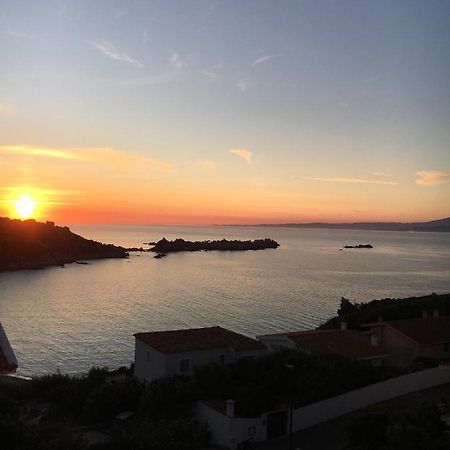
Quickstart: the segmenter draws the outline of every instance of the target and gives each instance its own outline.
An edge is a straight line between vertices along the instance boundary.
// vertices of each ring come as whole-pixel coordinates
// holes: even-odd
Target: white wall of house
[[[135,349],[135,374],[138,379],[149,381],[163,377],[168,377],[176,375],[188,375],[192,374],[195,368],[204,364],[217,363],[229,364],[243,358],[255,358],[266,354],[266,349],[240,352],[236,352],[230,348],[220,348],[177,353],[162,353],[149,346],[140,340],[136,338]]]
[[[252,418],[230,417],[215,410],[202,402],[196,404],[195,415],[198,420],[208,425],[211,433],[211,439],[214,444],[223,446],[229,449],[235,450],[239,443],[244,442],[251,438],[256,442],[266,440],[267,433],[266,424],[266,415],[259,417]]]
[[[158,378],[164,377],[166,372],[166,368],[165,355],[147,345],[139,339],[135,339],[135,376],[142,381],[151,381]]]
[[[4,330],[1,323],[0,324],[0,347],[7,362],[7,363],[13,367],[17,367],[18,365],[17,359],[11,346],[5,331]]]
[[[429,369],[409,374],[394,378],[362,388],[334,397],[319,402],[294,410],[293,423],[294,432],[335,418],[368,406],[403,395],[407,394],[431,387],[440,385],[450,383],[450,365],[443,365],[436,368]]]
[[[438,367],[394,378],[362,388],[293,410],[293,428],[294,432],[322,423],[377,403],[434,386],[450,383],[450,365],[442,365]],[[199,402],[196,407],[195,414],[198,420],[210,426],[212,442],[230,449],[235,449],[238,443],[245,441],[249,438],[249,431],[252,427],[255,431],[254,442],[267,440],[267,412],[260,417],[248,418],[235,417],[231,418],[217,411],[203,403]]]

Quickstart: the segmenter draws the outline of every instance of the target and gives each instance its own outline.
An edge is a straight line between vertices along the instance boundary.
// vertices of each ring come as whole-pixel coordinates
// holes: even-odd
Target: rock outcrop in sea
[[[271,239],[262,239],[242,241],[238,240],[225,240],[227,239],[208,241],[187,241],[179,238],[172,241],[163,238],[155,244],[151,251],[162,254],[165,254],[173,252],[192,251],[210,251],[214,250],[219,251],[241,251],[252,250],[275,249],[280,246],[277,242]]]

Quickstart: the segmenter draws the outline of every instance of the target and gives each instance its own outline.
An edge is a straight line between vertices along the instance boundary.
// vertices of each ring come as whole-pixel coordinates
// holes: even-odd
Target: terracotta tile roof
[[[444,316],[440,317],[421,318],[383,322],[387,325],[394,328],[403,334],[407,336],[419,344],[424,345],[440,344],[448,342],[450,343],[450,316]]]
[[[222,400],[213,399],[209,400],[203,400],[202,403],[214,410],[224,415],[226,415],[227,411],[227,408],[226,401]]]
[[[141,333],[134,334],[134,336],[151,347],[163,353],[175,353],[218,348],[231,348],[235,351],[260,350],[266,349],[264,345],[256,340],[238,333],[223,328],[218,326],[213,327],[165,331]]]
[[[370,341],[370,336],[354,330],[313,330],[309,331],[291,332],[281,334],[294,342],[297,346],[309,348],[310,350],[319,352],[325,354],[336,354],[348,358],[357,359],[379,357],[385,354],[384,350],[379,346],[373,346]]]

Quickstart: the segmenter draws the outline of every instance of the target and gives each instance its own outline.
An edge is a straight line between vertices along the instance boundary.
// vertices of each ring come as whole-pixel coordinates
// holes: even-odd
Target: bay
[[[192,240],[215,239],[253,239],[269,237],[278,241],[281,246],[275,250],[240,252],[202,252],[171,254],[157,261],[150,253],[132,253],[128,260],[114,259],[91,261],[89,265],[74,264],[41,270],[0,273],[0,320],[6,330],[19,362],[21,374],[32,375],[53,372],[58,369],[65,373],[80,373],[95,365],[113,368],[132,363],[134,355],[134,332],[220,325],[251,336],[272,332],[313,328],[336,313],[342,296],[359,302],[388,297],[396,298],[450,292],[450,236],[445,233],[428,233],[244,227],[212,227],[98,226],[72,225],[71,230],[88,238],[129,247],[162,238],[173,239],[179,237]],[[374,250],[358,249],[340,250],[344,244],[372,243]]]

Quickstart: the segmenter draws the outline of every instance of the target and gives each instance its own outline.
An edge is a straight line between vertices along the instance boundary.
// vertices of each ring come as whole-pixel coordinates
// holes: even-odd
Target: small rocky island
[[[208,241],[188,241],[179,238],[172,241],[163,238],[155,244],[151,251],[161,255],[174,252],[193,251],[241,251],[254,250],[275,249],[280,246],[277,242],[271,239],[262,239],[241,241],[239,240],[225,240],[227,239]]]
[[[129,256],[124,248],[89,240],[71,232],[69,228],[57,226],[52,222],[41,223],[31,219],[22,221],[5,218],[0,218],[0,272],[30,269],[38,269],[50,266],[58,266],[83,260],[110,258],[125,258]]]
[[[360,244],[356,245],[344,245],[343,249],[371,249],[374,247],[370,244]]]

